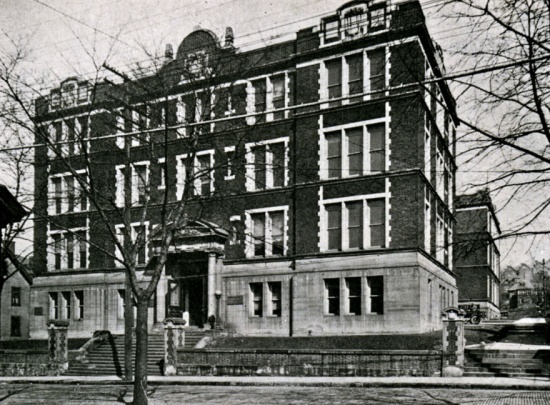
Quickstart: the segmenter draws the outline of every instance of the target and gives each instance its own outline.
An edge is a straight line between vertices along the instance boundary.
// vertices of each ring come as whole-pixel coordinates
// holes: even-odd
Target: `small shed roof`
[[[29,213],[17,200],[11,193],[8,188],[4,185],[0,184],[0,228],[4,228],[8,224],[21,221]]]

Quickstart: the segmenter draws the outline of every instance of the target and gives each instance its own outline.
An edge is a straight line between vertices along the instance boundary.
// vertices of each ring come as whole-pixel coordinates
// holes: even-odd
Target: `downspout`
[[[297,221],[296,212],[296,190],[297,174],[296,176],[297,163],[296,159],[297,155],[297,120],[296,118],[297,112],[296,108],[292,112],[293,116],[292,127],[291,151],[292,167],[292,225],[292,260],[291,267],[292,273],[296,272],[297,266],[296,256],[297,252],[297,238],[296,225]],[[295,276],[292,274],[289,280],[289,336],[292,337],[294,332],[294,288]],[[294,75],[294,79],[292,84],[293,88],[293,106],[297,106],[297,71],[295,70]],[[297,46],[295,41],[295,47],[294,52],[297,53]]]

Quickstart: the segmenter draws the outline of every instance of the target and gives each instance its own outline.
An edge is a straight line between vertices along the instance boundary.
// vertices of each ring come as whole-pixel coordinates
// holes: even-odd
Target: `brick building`
[[[457,282],[459,293],[459,305],[479,305],[480,309],[486,312],[488,319],[500,318],[500,294],[499,290],[501,277],[500,272],[500,253],[494,238],[500,233],[500,226],[488,190],[483,190],[474,194],[457,196],[455,210],[457,224],[455,240],[456,244],[454,265],[457,276]]]
[[[132,200],[131,214],[136,234],[143,234],[149,244],[137,254],[141,277],[145,278],[158,250],[155,231],[163,201],[170,206],[189,193],[188,226],[177,232],[150,311],[151,326],[169,316],[188,312],[191,326],[201,326],[209,315],[218,314],[225,327],[244,334],[298,335],[319,334],[357,334],[391,332],[422,332],[441,328],[441,309],[457,303],[457,290],[452,263],[454,177],[455,102],[443,80],[434,80],[445,74],[441,52],[428,33],[418,1],[350,1],[313,27],[297,31],[293,40],[242,52],[234,46],[232,29],[227,29],[223,45],[213,33],[199,28],[184,38],[175,55],[168,45],[161,72],[118,86],[107,81],[94,87],[93,93],[86,82],[70,78],[37,103],[38,129],[56,143],[57,153],[36,149],[36,194],[50,199],[36,198],[35,259],[40,276],[33,283],[31,336],[44,336],[48,318],[70,319],[70,334],[86,336],[98,328],[122,333],[124,273],[113,258],[115,248],[102,226],[89,193],[80,192],[92,179],[103,197],[101,204],[112,204],[112,226],[117,229],[123,222],[123,203]],[[127,154],[132,162],[132,178],[124,175]],[[93,158],[90,168],[81,164],[84,152]],[[141,91],[153,87],[160,76],[163,91]],[[146,218],[139,217],[148,206]]]

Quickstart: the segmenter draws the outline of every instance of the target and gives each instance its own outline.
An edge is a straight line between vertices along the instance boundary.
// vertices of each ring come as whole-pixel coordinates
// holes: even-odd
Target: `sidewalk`
[[[175,376],[171,377],[151,376],[147,379],[151,385],[205,385],[238,386],[336,386],[349,387],[407,387],[440,388],[491,389],[540,390],[550,391],[550,378],[514,378],[492,377],[343,377],[283,377],[227,376]],[[0,377],[0,384],[14,383],[21,384],[46,384],[119,385],[128,384],[116,376],[70,376],[48,377]]]

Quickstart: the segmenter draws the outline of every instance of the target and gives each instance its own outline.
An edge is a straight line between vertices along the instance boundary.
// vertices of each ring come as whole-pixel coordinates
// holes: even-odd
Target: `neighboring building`
[[[441,310],[457,303],[457,288],[452,267],[453,203],[456,166],[453,154],[456,117],[454,98],[443,80],[429,80],[445,74],[440,48],[430,38],[418,1],[351,1],[320,21],[320,25],[296,32],[296,39],[244,52],[233,47],[233,31],[228,29],[223,47],[212,33],[198,28],[183,40],[174,59],[170,46],[160,75],[169,83],[167,100],[134,97],[131,109],[118,101],[125,94],[154,82],[154,77],[126,84],[125,90],[106,82],[91,92],[85,82],[70,78],[37,103],[37,127],[58,142],[90,133],[89,155],[94,157],[91,174],[79,166],[81,150],[69,142],[58,148],[78,169],[70,173],[62,162],[44,148],[36,149],[35,183],[37,196],[49,191],[49,202],[37,197],[35,227],[35,268],[40,274],[33,283],[31,337],[45,337],[48,318],[69,319],[71,336],[88,336],[98,328],[123,333],[124,272],[107,253],[116,251],[75,177],[92,176],[105,204],[124,202],[124,134],[134,130],[141,135],[126,139],[133,164],[132,194],[137,233],[142,226],[152,235],[159,211],[149,206],[146,222],[139,222],[139,214],[148,201],[161,201],[166,194],[171,204],[188,191],[194,195],[188,211],[189,226],[177,233],[150,312],[151,326],[169,316],[188,312],[191,324],[199,326],[219,308],[224,327],[239,333],[285,335],[423,332],[442,328]],[[138,256],[141,277],[148,278],[147,265],[155,261],[155,238]],[[154,147],[155,128],[162,126],[163,120],[171,126],[168,149]],[[195,161],[189,162],[189,141],[200,133]],[[202,173],[190,188],[185,189],[186,172]],[[122,224],[120,211],[113,208],[113,224]],[[206,114],[217,121],[196,125]],[[94,141],[94,137],[110,134],[111,138]],[[217,85],[225,94],[210,90]],[[75,242],[87,238],[91,245]]]
[[[474,194],[457,196],[455,203],[455,212],[457,223],[455,240],[456,246],[454,260],[454,267],[457,275],[458,295],[458,301],[460,305],[479,305],[480,310],[485,311],[488,319],[500,318],[500,296],[499,292],[500,280],[500,253],[494,238],[501,232],[499,223],[488,190],[483,190]]]
[[[3,283],[0,287],[0,339],[20,339],[29,337],[29,308],[30,286],[32,282],[32,275],[19,261],[15,256],[13,250],[13,241],[8,239],[4,233],[4,229],[9,225],[19,222],[29,214],[11,193],[7,187],[0,184],[0,283]]]
[[[508,266],[503,270],[502,279],[500,287],[501,309],[510,319],[519,319],[524,317],[546,315],[550,310],[549,275],[544,262],[536,261],[530,265],[523,263],[516,268]]]
[[[29,268],[19,261],[12,249],[8,249],[5,253],[4,264],[7,278],[5,279],[0,296],[0,339],[4,340],[23,339],[29,339],[30,298],[30,291],[33,280],[33,273]]]

